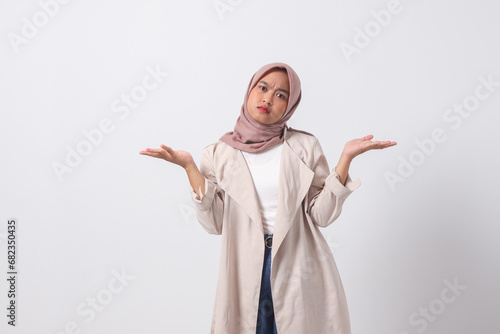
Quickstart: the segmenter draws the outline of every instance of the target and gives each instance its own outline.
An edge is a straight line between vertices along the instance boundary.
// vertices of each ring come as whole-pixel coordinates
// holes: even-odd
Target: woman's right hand
[[[185,151],[179,150],[174,151],[173,149],[165,145],[161,144],[160,147],[162,148],[146,148],[146,150],[139,152],[140,154],[162,159],[175,164],[179,165],[185,169],[189,166],[195,164],[191,154]]]

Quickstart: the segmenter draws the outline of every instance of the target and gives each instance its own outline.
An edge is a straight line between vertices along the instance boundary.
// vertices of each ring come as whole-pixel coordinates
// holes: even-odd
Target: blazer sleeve
[[[353,182],[348,173],[345,186],[341,184],[339,175],[334,169],[330,170],[325,156],[318,140],[316,139],[313,146],[313,160],[312,167],[314,174],[313,180],[308,193],[309,201],[307,212],[314,224],[323,227],[327,227],[337,219],[342,210],[343,203],[347,198],[361,183],[359,178]]]
[[[216,179],[212,153],[213,145],[210,145],[203,150],[200,166],[200,171],[205,179],[205,193],[201,197],[190,187],[195,214],[198,221],[208,233],[219,235],[222,233],[222,225],[224,205],[224,191],[219,187]],[[199,190],[201,194],[201,186]]]

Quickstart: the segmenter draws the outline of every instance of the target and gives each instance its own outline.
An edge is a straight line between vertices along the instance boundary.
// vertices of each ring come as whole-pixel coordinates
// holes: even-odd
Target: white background
[[[17,327],[7,325],[7,280],[0,279],[1,333],[44,333],[82,333],[209,333],[219,264],[220,236],[206,234],[193,215],[188,178],[179,166],[139,154],[139,150],[164,144],[190,152],[199,164],[202,149],[233,129],[251,76],[264,64],[279,61],[294,67],[302,82],[303,100],[287,125],[316,134],[333,169],[346,141],[372,133],[375,140],[396,140],[398,145],[384,150],[370,151],[354,159],[349,173],[354,180],[360,177],[362,184],[347,200],[340,218],[322,231],[332,248],[348,298],[353,334],[443,334],[498,333],[500,321],[498,194],[498,133],[500,97],[500,4],[496,1],[427,1],[401,0],[389,23],[382,27],[371,12],[386,10],[390,1],[232,1],[231,9],[219,14],[211,1],[71,1],[65,5],[45,0],[52,5],[52,16],[46,15],[38,1],[1,2],[0,96],[1,108],[0,242],[2,277],[7,276],[6,247],[8,218],[18,219],[18,244]],[[127,114],[114,112],[113,103],[124,106],[120,96],[139,92],[148,67],[168,74]],[[472,100],[476,89],[489,75],[496,84],[490,92],[484,87],[479,91],[490,94],[461,123],[444,119],[452,107]],[[88,152],[74,168],[58,177],[53,164],[66,165],[67,154],[78,147]],[[91,147],[82,131],[96,129],[105,118],[115,126]],[[369,44],[347,57],[341,45],[361,46],[359,30],[372,29]],[[446,140],[428,146],[425,154],[415,141],[428,142],[437,128]],[[447,290],[446,279],[463,287],[457,293]],[[398,175],[405,174],[391,187],[386,175]],[[114,280],[117,272],[127,275],[123,285]],[[90,317],[92,297],[98,300],[94,317]],[[27,26],[36,21],[39,26],[29,34]]]

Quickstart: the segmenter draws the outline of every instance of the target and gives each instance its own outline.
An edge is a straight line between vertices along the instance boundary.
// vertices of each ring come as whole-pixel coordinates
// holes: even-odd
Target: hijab
[[[275,62],[263,66],[254,74],[249,84],[239,116],[237,120],[233,131],[225,133],[220,140],[233,147],[240,150],[251,153],[255,153],[263,151],[284,141],[283,135],[285,127],[288,129],[286,122],[290,119],[300,102],[301,98],[301,85],[300,80],[297,74],[289,65],[279,62]],[[285,69],[288,76],[290,91],[287,107],[281,119],[272,124],[263,124],[252,118],[248,111],[247,106],[248,99],[251,91],[264,75],[274,68],[280,68]]]

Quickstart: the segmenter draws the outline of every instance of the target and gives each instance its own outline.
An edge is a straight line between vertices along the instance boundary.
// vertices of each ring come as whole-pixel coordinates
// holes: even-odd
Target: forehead
[[[287,72],[283,69],[272,69],[260,77],[259,82],[261,81],[265,81],[270,84],[273,85],[275,82],[279,86],[283,88],[289,88],[289,81]]]

